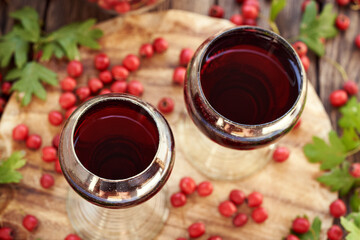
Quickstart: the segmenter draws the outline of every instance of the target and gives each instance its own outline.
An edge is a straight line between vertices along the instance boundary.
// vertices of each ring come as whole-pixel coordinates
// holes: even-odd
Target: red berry
[[[118,2],[116,6],[114,8],[115,11],[121,14],[124,14],[130,11],[131,7],[130,3],[129,2],[121,1],[123,2]]]
[[[337,4],[340,6],[344,6],[350,3],[350,0],[336,0]]]
[[[13,230],[11,228],[7,227],[4,227],[0,228],[0,240],[13,240],[14,238],[12,236],[12,232]]]
[[[330,212],[330,213],[333,217],[338,218],[345,215],[346,213],[346,206],[344,202],[340,199],[338,199],[331,203],[331,204],[329,208]]]
[[[332,225],[328,231],[327,230],[327,235],[329,240],[341,240],[343,236],[343,232],[341,228],[338,226],[337,225],[333,225],[333,227]]]
[[[82,240],[80,237],[75,234],[69,234],[69,236],[68,234],[64,240]]]
[[[67,71],[68,75],[75,78],[81,76],[81,75],[83,72],[83,66],[81,62],[76,60],[73,60],[69,62],[67,66]]]
[[[88,86],[90,89],[92,93],[96,93],[97,92],[104,87],[103,82],[99,80],[101,79],[95,78],[93,78],[88,81]]]
[[[350,18],[343,14],[339,14],[336,19],[335,23],[337,28],[342,31],[344,31],[349,28],[350,22]]]
[[[12,136],[13,140],[18,141],[23,141],[27,139],[29,131],[28,127],[24,124],[19,124],[14,128],[12,132]]]
[[[247,215],[243,213],[240,213],[238,214],[234,217],[232,221],[234,226],[239,227],[243,226],[247,223],[248,219]]]
[[[186,72],[186,68],[184,67],[179,67],[175,68],[175,69],[173,73],[173,82],[176,84],[182,85],[184,83]]]
[[[309,228],[310,228],[310,224],[308,220],[309,219],[299,217],[295,219],[292,224],[292,230],[297,233],[302,234],[308,232]]]
[[[349,169],[349,173],[355,178],[360,178],[360,163],[352,163]]]
[[[105,70],[109,67],[110,63],[110,60],[108,56],[104,53],[100,53],[95,56],[94,62],[95,68],[101,71]]]
[[[230,201],[226,200],[226,201],[221,202],[218,207],[218,209],[221,215],[225,217],[230,217],[234,214],[236,213],[237,209],[235,205],[235,204]]]
[[[110,71],[106,70],[99,73],[99,79],[105,84],[111,83],[112,81],[112,75]]]
[[[298,129],[300,127],[302,120],[300,117],[297,122],[293,128],[294,129]]]
[[[259,13],[256,7],[252,5],[244,4],[241,9],[242,11],[243,17],[246,19],[255,19],[257,18]]]
[[[273,155],[273,159],[277,162],[283,162],[287,160],[290,154],[290,152],[288,148],[286,147],[277,147],[274,152]]]
[[[310,66],[310,60],[306,55],[301,57],[300,58],[300,59],[305,70],[307,72]]]
[[[203,197],[208,196],[213,192],[213,186],[211,182],[207,181],[204,181],[200,183],[197,187],[197,191],[199,196]]]
[[[187,201],[186,196],[184,193],[180,192],[178,193],[176,193],[172,194],[170,199],[171,201],[171,203],[173,207],[180,207],[185,205]]]
[[[2,94],[8,96],[6,95],[10,95],[12,84],[9,82],[3,82],[1,88]]]
[[[137,96],[141,96],[143,94],[144,88],[141,82],[137,80],[131,80],[128,84],[127,92],[133,95]]]
[[[308,48],[306,44],[300,41],[298,41],[293,44],[292,45],[296,52],[299,56],[300,57],[305,56],[307,54],[308,50]]]
[[[194,51],[192,49],[188,48],[183,48],[185,49],[182,49],[180,53],[179,60],[180,65],[182,65],[187,66],[187,65],[190,61],[194,54]]]
[[[358,34],[355,39],[355,44],[360,50],[360,34]]]
[[[151,44],[147,43],[145,44],[144,44],[140,47],[139,51],[139,55],[143,57],[150,58],[153,56],[154,52],[154,48]]]
[[[66,110],[65,114],[65,118],[68,119],[73,112],[74,112],[77,107],[78,106],[74,106]]]
[[[110,87],[111,92],[116,93],[125,93],[127,89],[127,82],[123,81],[115,81]]]
[[[287,236],[286,239],[287,240],[300,240],[298,237],[292,234],[291,234]]]
[[[241,14],[235,14],[231,16],[230,21],[233,23],[238,26],[243,25],[243,18]]]
[[[162,53],[167,50],[168,46],[168,42],[163,38],[156,38],[153,43],[153,45],[155,52],[160,53]]]
[[[184,177],[180,180],[179,185],[180,189],[184,194],[188,195],[193,193],[196,189],[196,184],[194,180],[190,177]]]
[[[28,231],[32,232],[38,225],[38,220],[35,216],[31,215],[26,215],[23,219],[22,225],[23,223],[23,225]]]
[[[259,12],[260,9],[260,5],[258,0],[246,0],[244,3],[244,5],[250,5],[256,7],[256,8]]]
[[[356,83],[353,81],[350,80],[346,81],[343,87],[346,92],[350,95],[354,95],[358,93],[358,87]]]
[[[42,157],[43,161],[48,162],[52,162],[56,160],[57,158],[57,151],[55,147],[49,146],[45,146],[47,147],[42,148]]]
[[[55,147],[57,150],[59,145],[60,140],[60,136],[61,135],[57,134],[53,137],[52,143],[53,147]]]
[[[205,232],[205,224],[201,222],[197,222],[195,223],[194,223],[188,227],[188,232],[190,237],[192,238],[196,238],[202,236]]]
[[[130,71],[135,71],[139,68],[140,64],[140,59],[136,55],[130,54],[124,58],[124,59],[122,63],[125,68]]]
[[[249,207],[257,207],[261,205],[263,200],[263,195],[261,193],[257,192],[252,192],[247,198],[247,203]]]
[[[61,90],[62,89],[64,91],[73,91],[76,87],[77,83],[75,79],[70,77],[67,77],[60,81]]]
[[[165,113],[171,113],[173,111],[174,107],[174,102],[172,98],[168,97],[165,97],[161,99],[160,100],[158,104],[158,108],[160,112]]]
[[[48,115],[48,119],[51,124],[55,126],[59,126],[63,121],[63,115],[58,111],[51,111]]]
[[[62,173],[61,165],[60,164],[59,160],[58,158],[55,162],[55,171],[58,173]]]
[[[42,143],[42,140],[40,136],[36,134],[32,134],[31,136],[30,134],[26,140],[26,145],[29,149],[36,150],[40,148]]]
[[[116,80],[122,81],[126,80],[129,74],[129,71],[124,67],[120,65],[117,65],[113,67],[111,71],[113,78]]]
[[[252,219],[257,223],[261,223],[267,220],[268,216],[268,214],[266,210],[267,209],[265,209],[261,207],[254,209],[251,215]]]
[[[99,94],[99,95],[103,95],[106,94],[111,93],[111,90],[106,88],[104,89],[102,89]]]
[[[80,87],[76,89],[76,94],[79,98],[82,102],[83,101],[89,97],[91,93],[91,91],[89,87],[85,86],[81,87]]]
[[[243,24],[244,25],[252,26],[256,26],[257,24],[257,23],[256,19],[249,19],[245,18]]]
[[[40,183],[43,188],[47,189],[53,186],[54,184],[54,179],[52,175],[48,174],[43,174],[41,178],[40,179]]]
[[[74,93],[70,92],[64,92],[66,93],[62,93],[59,99],[59,103],[62,108],[64,109],[68,109],[74,106],[76,102],[76,97]]]
[[[348,101],[348,97],[346,92],[343,90],[335,90],[330,94],[329,98],[331,105],[335,107],[339,107],[343,105]]]
[[[224,15],[224,10],[221,6],[217,5],[212,5],[209,10],[209,16],[218,18],[222,18]]]
[[[229,198],[234,204],[239,205],[240,205],[245,201],[246,197],[244,193],[240,190],[235,189],[231,191],[229,195]]]
[[[212,236],[207,239],[209,240],[224,240],[219,236]]]

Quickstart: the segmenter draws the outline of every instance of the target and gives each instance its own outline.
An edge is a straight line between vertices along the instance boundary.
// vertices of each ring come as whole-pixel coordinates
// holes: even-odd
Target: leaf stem
[[[342,77],[345,82],[349,79],[347,74],[344,68],[337,62],[326,56],[323,56],[324,60],[325,60],[336,68],[340,73]]]
[[[347,157],[352,155],[360,151],[360,146],[358,146],[358,147],[353,149],[346,153],[346,155]]]

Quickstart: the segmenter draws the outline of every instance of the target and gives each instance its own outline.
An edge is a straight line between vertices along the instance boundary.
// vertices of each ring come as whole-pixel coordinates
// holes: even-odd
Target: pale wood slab
[[[314,179],[321,174],[318,165],[308,163],[301,149],[315,135],[325,138],[331,128],[329,119],[312,86],[310,86],[306,107],[302,117],[303,121],[300,129],[294,130],[281,140],[280,144],[288,146],[291,150],[291,156],[287,162],[280,164],[271,162],[259,172],[244,180],[231,182],[213,181],[215,189],[211,197],[201,198],[195,194],[189,198],[186,206],[178,209],[172,209],[165,227],[157,239],[161,240],[187,237],[187,226],[196,221],[204,221],[207,227],[207,234],[199,240],[205,240],[212,234],[217,234],[228,240],[242,239],[253,240],[266,239],[270,240],[279,239],[287,234],[293,218],[299,215],[307,214],[311,220],[318,215],[323,221],[322,239],[325,239],[326,231],[332,221],[328,211],[329,204],[338,197],[322,186]],[[160,35],[169,41],[170,46],[167,52],[142,61],[140,70],[131,74],[130,79],[138,79],[144,84],[145,90],[143,99],[155,105],[163,96],[172,96],[176,103],[175,112],[166,116],[175,134],[175,140],[182,133],[178,131],[179,124],[187,115],[184,104],[182,88],[173,85],[171,81],[173,70],[178,64],[179,51],[184,47],[190,47],[194,49],[210,35],[224,28],[233,26],[230,22],[176,10],[166,12],[134,16],[125,19],[117,18],[99,25],[106,35],[100,41],[104,51],[109,55],[113,65],[120,64],[124,56],[130,53],[136,53],[142,43],[150,42]],[[0,223],[13,226],[22,239],[62,239],[73,230],[68,221],[65,207],[68,185],[62,176],[55,173],[53,164],[44,163],[41,159],[41,151],[26,150],[28,162],[21,170],[24,176],[22,183],[0,187]],[[43,146],[50,145],[52,137],[62,129],[48,124],[47,115],[50,110],[60,109],[58,102],[60,92],[59,88],[49,88],[47,101],[34,100],[27,108],[21,108],[13,95],[8,104],[0,124],[0,157],[7,156],[13,151],[25,149],[25,144],[12,141],[11,134],[13,127],[20,123],[28,124],[30,132],[40,134],[43,138]],[[253,191],[258,191],[264,194],[264,207],[268,209],[269,219],[261,225],[256,224],[251,221],[243,228],[234,228],[231,223],[231,219],[222,218],[216,209],[219,202],[225,200],[233,188],[240,188],[247,194]],[[206,179],[184,159],[182,146],[177,143],[176,161],[172,175],[167,184],[171,193],[178,190],[178,180],[184,176],[191,176],[198,182]],[[98,52],[82,49],[82,60],[85,66],[84,74],[79,80],[80,85],[85,83],[89,78],[98,74],[93,68],[93,57]],[[41,222],[39,228],[30,235],[21,225],[22,218],[25,213],[37,215]],[[41,187],[39,181],[42,172],[47,172],[56,176],[56,185],[47,191]],[[66,76],[66,61],[52,61],[48,65],[59,74],[59,80]],[[242,211],[248,212],[245,207],[241,207]]]

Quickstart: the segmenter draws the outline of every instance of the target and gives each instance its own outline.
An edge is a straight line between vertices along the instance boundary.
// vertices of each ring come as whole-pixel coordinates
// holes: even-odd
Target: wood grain
[[[307,105],[305,109],[301,128],[293,131],[281,140],[280,144],[288,146],[291,150],[291,158],[283,164],[270,163],[258,173],[241,181],[227,182],[213,181],[215,189],[211,197],[201,198],[195,194],[189,197],[187,205],[177,209],[172,209],[165,227],[157,239],[161,240],[187,237],[187,226],[196,221],[203,221],[207,227],[207,234],[198,240],[204,240],[212,234],[217,234],[228,240],[242,239],[253,240],[263,239],[267,240],[280,239],[288,233],[292,219],[298,215],[307,214],[311,220],[318,215],[323,221],[322,239],[325,239],[326,229],[333,223],[328,211],[328,206],[337,196],[320,185],[315,179],[320,174],[318,165],[308,163],[302,152],[303,145],[311,140],[313,133],[325,137],[331,126],[325,111],[314,90],[310,85]],[[98,25],[106,34],[100,41],[103,51],[109,55],[112,65],[121,64],[122,59],[129,53],[136,53],[142,43],[150,42],[160,35],[169,41],[171,47],[163,54],[156,54],[153,58],[142,60],[140,70],[131,74],[130,79],[137,79],[143,83],[145,88],[143,99],[155,105],[164,96],[172,96],[176,102],[175,112],[166,116],[174,132],[176,141],[181,133],[178,128],[179,124],[187,115],[183,100],[183,92],[181,87],[173,85],[171,81],[173,70],[178,64],[178,57],[182,47],[190,47],[194,49],[210,35],[222,29],[232,26],[231,22],[181,11],[172,10],[166,12],[134,16],[127,18],[117,18]],[[21,170],[24,176],[22,182],[5,189],[0,188],[1,199],[11,196],[12,200],[0,202],[6,208],[0,214],[2,224],[14,226],[23,239],[62,239],[69,233],[73,232],[66,215],[65,204],[68,185],[62,176],[54,172],[54,165],[41,161],[41,152],[26,150],[28,162]],[[62,129],[48,124],[47,115],[50,110],[60,110],[58,102],[60,89],[48,87],[48,96],[45,102],[36,99],[27,107],[21,108],[13,95],[0,122],[0,152],[2,156],[9,155],[11,151],[25,149],[24,143],[18,143],[11,140],[11,134],[13,127],[20,123],[28,124],[31,133],[40,133],[43,139],[43,146],[50,145],[52,137]],[[265,223],[258,225],[251,221],[243,228],[233,228],[231,220],[221,217],[217,210],[217,205],[227,198],[229,191],[234,188],[242,189],[247,195],[254,190],[264,194],[264,206],[269,212],[269,218]],[[171,192],[178,191],[178,180],[184,176],[191,176],[198,182],[207,179],[190,166],[182,153],[187,150],[177,145],[176,161],[173,173],[167,184]],[[93,68],[93,57],[97,52],[85,49],[81,50],[85,73],[78,80],[80,86],[85,84],[89,78],[98,75]],[[35,214],[40,220],[40,227],[33,233],[29,233],[22,228],[20,223],[24,214]],[[56,183],[53,188],[46,190],[40,186],[39,179],[43,171],[55,175]],[[66,61],[52,61],[47,65],[59,74],[59,80],[66,76]],[[250,213],[243,205],[239,210]]]

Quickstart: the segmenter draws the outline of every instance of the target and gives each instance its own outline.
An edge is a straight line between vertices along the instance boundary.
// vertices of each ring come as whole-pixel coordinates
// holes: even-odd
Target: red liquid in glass
[[[299,93],[299,86],[297,80],[288,74],[288,72],[273,53],[256,46],[244,44],[245,45],[237,45],[217,52],[207,58],[202,67],[200,77],[202,89],[206,98],[212,107],[220,114],[236,123],[251,125],[255,125],[267,123],[275,120],[282,116],[294,105]]]
[[[128,178],[137,175],[147,168],[151,163],[157,151],[159,139],[158,131],[155,123],[146,111],[129,101],[109,100],[97,104],[88,111],[80,118],[75,130],[74,137],[74,147],[78,158],[84,166],[91,172],[99,177],[116,180]]]

